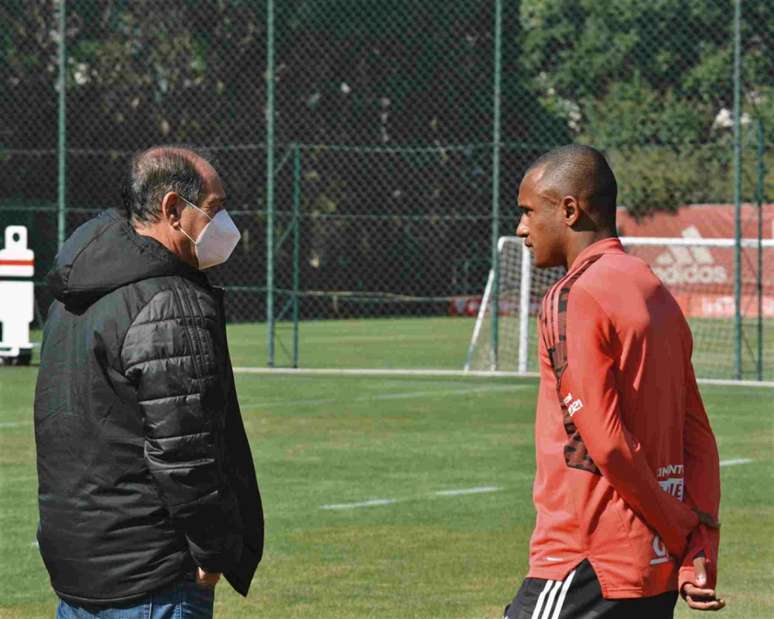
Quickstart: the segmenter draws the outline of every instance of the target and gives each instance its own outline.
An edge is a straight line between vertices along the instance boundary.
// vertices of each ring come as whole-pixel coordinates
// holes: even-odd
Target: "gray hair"
[[[196,164],[197,159],[208,161],[207,157],[187,147],[175,146],[155,146],[135,155],[131,161],[128,174],[122,192],[122,199],[127,218],[134,221],[146,223],[157,223],[161,216],[161,202],[166,193],[175,192],[192,203],[198,204],[204,181]]]

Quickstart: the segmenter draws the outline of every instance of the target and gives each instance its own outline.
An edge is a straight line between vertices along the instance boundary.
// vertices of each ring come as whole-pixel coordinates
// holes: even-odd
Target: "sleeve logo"
[[[563,399],[563,403],[565,406],[570,417],[571,417],[583,408],[583,403],[580,398],[574,399],[572,393],[568,393],[568,395]]]

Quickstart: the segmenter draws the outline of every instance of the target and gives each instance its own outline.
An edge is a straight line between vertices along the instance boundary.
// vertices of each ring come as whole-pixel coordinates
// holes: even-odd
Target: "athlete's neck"
[[[608,228],[572,233],[568,241],[567,251],[565,253],[567,270],[570,270],[578,256],[589,246],[599,241],[609,238],[617,237],[617,232]]]

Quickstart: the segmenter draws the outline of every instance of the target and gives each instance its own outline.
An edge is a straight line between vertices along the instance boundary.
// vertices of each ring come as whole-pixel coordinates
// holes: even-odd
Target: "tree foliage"
[[[597,2],[593,0],[522,0],[521,19],[525,34],[523,64],[533,77],[545,105],[564,117],[577,139],[604,147],[618,166],[623,203],[639,216],[658,209],[672,210],[688,202],[727,201],[731,198],[731,131],[728,112],[733,106],[733,3],[729,0],[673,0]],[[774,57],[771,52],[774,16],[762,3],[744,3],[742,29],[745,108],[746,177],[754,175],[755,121],[764,120],[769,143],[774,135],[774,127],[763,118],[773,102],[770,77],[774,72]],[[749,199],[753,184],[745,183]]]

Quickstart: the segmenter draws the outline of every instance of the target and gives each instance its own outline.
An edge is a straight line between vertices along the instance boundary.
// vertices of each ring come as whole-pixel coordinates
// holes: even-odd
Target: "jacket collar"
[[[573,262],[569,270],[571,271],[578,267],[591,257],[611,253],[625,253],[622,245],[618,237],[609,237],[593,243],[580,252]]]

